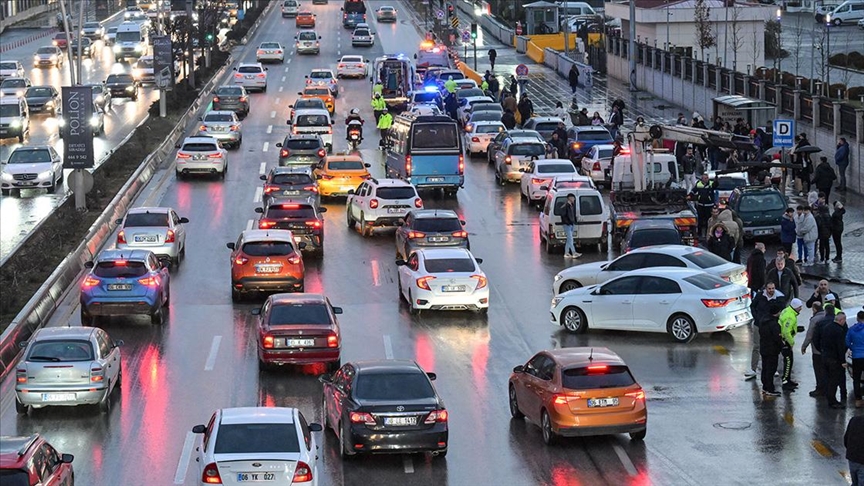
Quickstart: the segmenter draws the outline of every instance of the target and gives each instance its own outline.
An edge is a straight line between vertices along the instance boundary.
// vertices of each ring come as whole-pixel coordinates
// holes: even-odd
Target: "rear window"
[[[293,150],[313,150],[321,147],[321,144],[317,138],[315,139],[289,139],[283,142],[283,148],[287,148]]]
[[[356,29],[354,33],[355,36],[369,36],[369,30],[365,29]]]
[[[717,181],[717,190],[727,191],[732,190],[739,187],[747,186],[748,182],[745,178],[720,177]]]
[[[273,305],[269,319],[269,325],[292,325],[307,324],[330,325],[331,320],[328,308],[325,304],[306,303],[302,304]]]
[[[553,131],[558,128],[556,127],[558,126],[557,122],[548,122],[544,123],[539,123],[535,125],[533,129],[539,131]]]
[[[420,373],[395,373],[391,374],[375,373],[360,373],[356,379],[354,398],[369,400],[396,400],[407,401],[435,397],[435,393],[427,377]]]
[[[305,95],[314,96],[319,96],[324,95],[329,96],[330,94],[329,88],[324,87],[320,88],[307,88],[304,93]]]
[[[327,166],[329,170],[339,171],[340,170],[365,170],[365,164],[361,161],[355,161],[350,160],[346,161],[329,161]]]
[[[343,56],[342,60],[341,61],[345,63],[363,63],[363,58],[360,56]]]
[[[14,62],[0,62],[0,69],[7,70],[13,70],[17,69],[17,64]],[[42,47],[36,52],[41,53],[54,53],[53,49],[49,48]]]
[[[127,215],[124,225],[124,227],[146,227],[150,226],[165,227],[169,226],[167,213],[134,213]]]
[[[281,48],[279,44],[275,42],[264,42],[259,46],[263,49],[276,49]]]
[[[242,88],[236,87],[220,87],[216,92],[217,95],[224,96],[242,96]]]
[[[315,71],[310,74],[310,78],[315,79],[332,79],[332,75],[330,72],[326,71]]]
[[[635,380],[626,366],[616,366],[595,365],[588,367],[571,368],[562,370],[562,387],[573,390],[586,390],[608,388],[627,387],[635,384]]]
[[[228,114],[207,114],[204,119],[205,122],[229,122],[233,121],[232,115]]]
[[[456,218],[419,218],[414,220],[413,229],[422,232],[430,233],[449,232],[453,232],[462,230],[461,222]]]
[[[671,229],[654,229],[638,230],[634,232],[629,242],[629,246],[632,248],[656,245],[675,244],[681,244],[681,237],[679,231]]]
[[[479,134],[483,134],[498,133],[504,130],[503,125],[496,125],[485,124],[477,126],[475,132]],[[495,120],[495,115],[491,119]]]
[[[437,103],[440,99],[440,95],[436,92],[420,92],[414,94],[413,97],[415,103]],[[359,62],[358,60],[353,62]]]
[[[311,108],[324,108],[324,101],[316,98],[314,99],[300,99],[295,102],[294,109]]]
[[[295,125],[302,127],[325,126],[329,126],[330,124],[329,116],[325,115],[298,115],[295,120]]]
[[[263,72],[261,68],[257,66],[242,66],[238,68],[238,72],[241,73],[258,73]]]
[[[99,277],[106,278],[131,278],[144,276],[147,272],[144,262],[138,261],[119,261],[103,261],[98,263],[93,270],[93,274]]]
[[[412,187],[379,187],[376,191],[376,197],[387,200],[408,199],[414,198],[416,195],[416,190]]]
[[[503,108],[498,103],[492,103],[484,101],[485,102],[479,102],[473,105],[472,106],[472,112],[491,111],[503,112]]]
[[[252,424],[220,424],[218,431],[214,448],[214,454],[250,454],[273,453],[296,453],[300,451],[300,447],[295,424],[275,423],[256,423]]]
[[[206,143],[188,143],[184,144],[181,150],[185,152],[211,152],[218,151],[218,147],[216,144]]]
[[[32,361],[64,362],[83,361],[90,361],[94,359],[94,354],[91,343],[85,340],[46,340],[34,342],[26,359]]]
[[[575,173],[575,167],[571,164],[565,164],[544,164],[537,166],[537,171],[539,174],[556,173]]]
[[[275,174],[272,178],[271,182],[275,184],[297,185],[306,184],[312,184],[313,182],[312,178],[308,174],[296,173],[290,173],[286,174]]]
[[[611,158],[613,150],[611,149],[595,149],[595,157],[596,159],[600,159]]]
[[[542,144],[532,143],[530,144],[511,144],[509,151],[509,155],[524,156],[541,156],[545,154],[545,148]]]
[[[8,469],[0,470],[0,478],[5,486],[30,486],[29,475],[27,472],[20,470]]]
[[[684,277],[683,280],[703,290],[709,290],[721,288],[732,284],[720,278],[709,274],[698,274],[692,276]]]
[[[612,140],[611,135],[606,131],[580,131],[576,133],[576,139],[582,141],[597,141]]]
[[[453,149],[459,147],[459,137],[456,123],[423,123],[413,125],[412,148],[417,149]]]
[[[473,122],[484,121],[500,121],[502,117],[502,113],[495,111],[481,111],[472,113],[470,120]]]
[[[714,254],[706,251],[698,251],[682,255],[682,257],[702,269],[711,268],[723,265],[729,262]]]
[[[465,98],[481,96],[485,96],[485,93],[481,89],[477,88],[466,88],[456,91],[457,98]],[[454,75],[454,80],[458,79]],[[442,78],[446,81],[446,77]]]
[[[317,35],[313,32],[301,32],[299,35],[298,39],[301,40],[307,41],[312,40],[317,40]]]
[[[763,212],[774,211],[781,211],[785,209],[786,205],[781,195],[774,193],[768,193],[766,194],[746,194],[742,196],[738,208],[738,212],[743,213]]]
[[[279,219],[307,219],[312,220],[317,219],[313,207],[306,205],[302,205],[291,204],[287,205],[277,205],[269,206],[266,215],[268,218]]]
[[[249,256],[283,256],[293,254],[293,248],[292,243],[280,241],[258,241],[243,244],[242,251]]]
[[[449,259],[425,259],[424,264],[425,268],[428,273],[470,272],[475,271],[475,266],[473,261],[469,258],[453,258]]]

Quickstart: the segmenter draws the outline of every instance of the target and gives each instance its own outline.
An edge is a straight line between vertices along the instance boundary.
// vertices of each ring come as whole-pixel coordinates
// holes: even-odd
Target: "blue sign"
[[[471,39],[471,35],[470,31],[466,30],[462,32],[461,37],[462,41],[465,42],[469,42]]]
[[[436,16],[439,20],[444,18],[444,11],[439,9],[439,10],[436,11]]]
[[[794,147],[795,120],[774,120],[773,125],[773,146],[778,147]]]

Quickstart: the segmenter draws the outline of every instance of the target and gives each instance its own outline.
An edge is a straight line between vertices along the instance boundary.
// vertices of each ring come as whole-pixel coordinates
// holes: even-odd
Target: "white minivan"
[[[541,243],[545,243],[546,253],[553,253],[555,249],[563,247],[566,241],[566,235],[564,227],[561,221],[561,215],[569,194],[574,194],[577,213],[577,219],[576,230],[574,234],[574,243],[578,246],[590,244],[598,244],[601,250],[607,243],[610,213],[599,191],[595,188],[589,186],[589,181],[585,184],[566,185],[562,187],[553,187],[548,190],[542,212],[539,216],[539,235]]]
[[[835,8],[830,15],[830,21],[833,25],[837,26],[845,24],[855,24],[859,20],[864,19],[864,0],[847,0]]]
[[[299,2],[296,0],[284,0],[281,9],[281,13],[283,18],[288,17],[294,17],[298,14],[299,8]]]
[[[327,148],[328,153],[332,153],[333,145],[333,137],[332,120],[329,112],[325,109],[300,109],[295,112],[293,119],[288,121],[288,125],[292,125],[292,133],[297,134],[312,134],[319,135]]]

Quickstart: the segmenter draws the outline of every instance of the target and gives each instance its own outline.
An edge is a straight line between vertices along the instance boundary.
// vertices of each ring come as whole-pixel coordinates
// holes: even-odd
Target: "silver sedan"
[[[199,136],[210,137],[217,139],[224,146],[229,146],[235,149],[241,145],[242,141],[242,124],[234,111],[210,111],[200,118],[202,123],[199,128]]]

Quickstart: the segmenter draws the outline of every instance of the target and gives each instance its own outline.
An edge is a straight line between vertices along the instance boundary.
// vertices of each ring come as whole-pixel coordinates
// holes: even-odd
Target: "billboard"
[[[152,38],[153,42],[154,72],[156,85],[161,89],[171,89],[174,83],[175,77],[172,43],[169,36],[157,36]]]
[[[62,87],[62,112],[65,123],[63,129],[64,154],[63,167],[67,169],[85,169],[94,167],[94,157],[93,128],[90,122],[94,114],[93,110],[92,89],[87,86],[75,86],[73,87]]]

